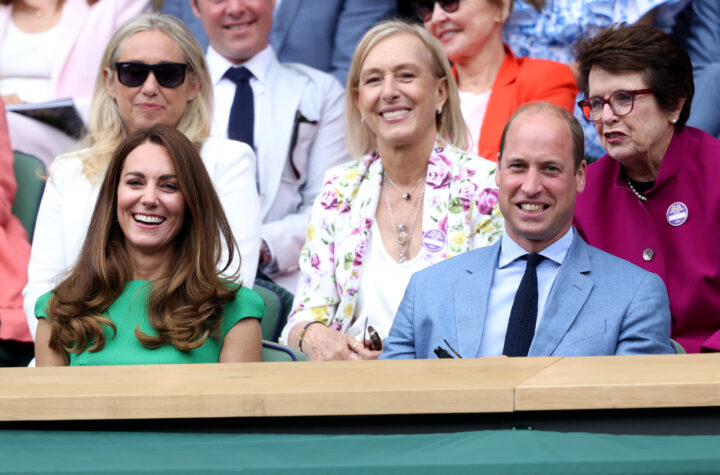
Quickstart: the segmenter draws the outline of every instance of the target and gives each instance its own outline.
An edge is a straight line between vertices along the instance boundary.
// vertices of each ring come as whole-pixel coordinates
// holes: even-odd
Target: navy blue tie
[[[254,75],[244,66],[242,67],[232,67],[223,75],[237,85],[231,109],[228,126],[228,138],[246,143],[252,148],[254,148],[254,142],[253,138],[254,130],[254,102],[253,93],[249,81]]]
[[[538,305],[538,287],[536,267],[544,257],[535,253],[524,256],[527,261],[526,268],[515,296],[507,329],[503,352],[507,356],[527,356],[534,334],[537,319]]]

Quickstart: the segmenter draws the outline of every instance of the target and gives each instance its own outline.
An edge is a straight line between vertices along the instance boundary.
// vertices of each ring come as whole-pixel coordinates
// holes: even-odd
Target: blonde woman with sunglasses
[[[125,23],[111,39],[105,51],[95,85],[90,121],[90,132],[86,148],[77,153],[60,157],[52,166],[38,214],[29,268],[29,282],[24,291],[24,308],[33,336],[36,328],[35,305],[37,298],[53,288],[77,259],[86,234],[95,202],[110,159],[121,141],[130,133],[157,124],[168,125],[181,131],[198,149],[226,214],[240,252],[241,260],[240,276],[243,284],[252,286],[258,260],[260,236],[260,206],[255,184],[255,158],[251,149],[243,143],[225,139],[209,138],[212,112],[212,86],[203,54],[194,37],[180,21],[169,15],[143,14]]]

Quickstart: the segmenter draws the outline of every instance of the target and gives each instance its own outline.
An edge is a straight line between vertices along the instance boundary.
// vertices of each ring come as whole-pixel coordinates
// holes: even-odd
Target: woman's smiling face
[[[125,245],[131,258],[144,255],[156,255],[166,253],[171,260],[174,250],[175,240],[183,224],[185,208],[185,203],[171,159],[166,149],[154,143],[146,142],[134,149],[127,157],[124,162],[117,190],[117,217],[119,225],[125,237]]]
[[[461,0],[458,8],[455,12],[447,13],[435,2],[432,18],[423,24],[427,30],[440,41],[447,56],[453,63],[462,63],[467,59],[477,56],[491,37],[495,35],[500,38],[502,33],[503,19],[505,15],[503,10],[489,0]]]
[[[434,77],[430,61],[430,55],[424,44],[417,36],[407,33],[399,33],[380,41],[371,49],[362,65],[355,103],[365,121],[365,125],[375,134],[378,148],[404,146],[428,140],[433,140],[437,132],[436,121],[436,111],[447,99],[447,80]]]

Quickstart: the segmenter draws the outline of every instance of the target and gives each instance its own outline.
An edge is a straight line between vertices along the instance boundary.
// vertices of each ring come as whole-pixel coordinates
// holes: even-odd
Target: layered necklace
[[[396,224],[391,204],[388,195],[388,191],[384,195],[386,204],[390,218],[392,228],[395,235],[396,241],[400,249],[399,263],[407,262],[409,258],[409,252],[410,242],[414,233],[420,208],[419,204],[423,201],[424,193],[424,187],[420,195],[416,201],[413,208],[412,215],[412,221],[408,223],[410,227],[408,231],[408,225],[402,223]],[[383,177],[387,179],[382,182],[388,182],[401,196],[404,201],[409,201],[413,192],[424,179],[425,175],[421,176],[414,186],[408,191],[404,192],[391,180],[387,174],[383,172]]]

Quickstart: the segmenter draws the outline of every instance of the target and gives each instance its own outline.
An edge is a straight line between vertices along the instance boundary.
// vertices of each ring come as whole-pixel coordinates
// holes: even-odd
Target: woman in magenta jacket
[[[585,192],[578,196],[575,211],[575,224],[582,237],[590,244],[634,263],[662,277],[669,292],[672,320],[671,336],[689,352],[720,351],[720,211],[720,141],[701,130],[686,126],[694,93],[692,65],[686,52],[668,35],[650,26],[632,25],[611,28],[579,45],[577,57],[586,100],[579,102],[586,118],[593,122],[607,154],[588,167]]]

